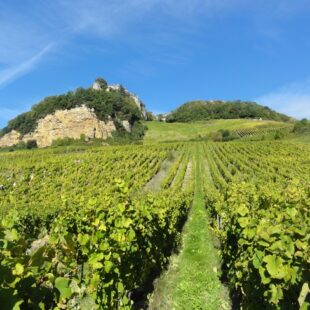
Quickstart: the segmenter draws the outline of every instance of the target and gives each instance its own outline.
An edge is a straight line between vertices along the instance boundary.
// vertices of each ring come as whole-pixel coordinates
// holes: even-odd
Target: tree
[[[100,87],[102,89],[106,89],[108,85],[107,81],[104,79],[100,77],[98,77],[95,81]]]
[[[306,119],[302,119],[302,120],[295,123],[293,131],[295,133],[302,133],[308,131],[310,131],[310,121],[309,121]]]
[[[154,121],[155,119],[155,117],[153,113],[151,112],[146,112],[146,120],[149,121]]]

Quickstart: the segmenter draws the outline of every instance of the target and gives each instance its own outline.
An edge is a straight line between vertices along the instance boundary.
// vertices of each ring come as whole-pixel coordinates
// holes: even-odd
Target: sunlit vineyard
[[[42,309],[127,309],[140,298],[141,292],[153,276],[165,267],[172,252],[178,246],[181,232],[191,206],[195,190],[195,171],[200,173],[205,201],[210,220],[204,224],[209,225],[221,244],[223,281],[229,284],[233,297],[233,302],[246,309],[283,307],[296,309],[305,302],[309,277],[309,236],[310,176],[310,147],[299,143],[265,142],[204,143],[171,143],[141,146],[105,147],[72,151],[48,149],[0,154],[0,213],[2,218],[0,226],[0,299],[5,310],[17,307],[27,309],[37,306]],[[162,174],[155,189],[148,185],[158,174]]]
[[[178,241],[178,236],[187,214],[192,198],[194,184],[192,178],[187,178],[186,189],[183,183],[189,160],[191,160],[191,151],[188,146],[176,144],[162,146],[144,147],[114,147],[74,153],[53,154],[49,151],[1,155],[0,178],[1,212],[3,217],[0,228],[1,260],[0,299],[5,301],[7,309],[22,303],[25,308],[35,304],[46,309],[79,306],[83,309],[91,309],[97,304],[102,308],[125,307],[130,305],[128,291],[134,296],[134,290],[144,284],[152,273],[165,264],[167,258]],[[162,191],[158,194],[153,194],[145,190],[144,186],[159,171],[161,164],[170,156],[176,160],[161,185]]]
[[[233,133],[240,138],[244,140],[259,139],[261,140],[271,136],[275,137],[277,134],[281,134],[286,135],[292,132],[293,126],[289,124],[284,125],[286,126],[269,127],[263,128],[265,127],[259,128],[261,127],[246,129],[242,129],[234,130]]]
[[[204,187],[207,207],[213,219],[212,227],[221,241],[222,246],[223,272],[234,294],[235,302],[247,309],[277,308],[286,309],[298,309],[303,303],[308,291],[310,254],[309,242],[310,232],[309,226],[310,188],[310,147],[300,144],[252,142],[251,143],[207,144],[203,146],[205,158],[204,166],[205,180]]]

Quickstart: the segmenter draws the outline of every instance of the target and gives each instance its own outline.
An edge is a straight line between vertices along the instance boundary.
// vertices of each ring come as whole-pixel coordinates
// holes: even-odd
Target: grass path
[[[188,220],[184,227],[181,252],[172,258],[169,268],[165,274],[160,278],[156,284],[156,288],[151,300],[150,309],[177,310],[182,309],[186,310],[201,309],[215,310],[224,309],[229,309],[228,294],[218,278],[219,259],[216,250],[213,245],[213,241],[208,228],[208,220],[204,202],[204,197],[202,189],[201,162],[200,145],[196,144],[195,157],[196,166],[195,169],[195,192],[193,204]]]

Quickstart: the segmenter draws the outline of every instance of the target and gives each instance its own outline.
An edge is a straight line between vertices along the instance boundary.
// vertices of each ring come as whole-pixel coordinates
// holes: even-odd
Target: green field
[[[213,132],[215,132],[221,129],[236,130],[241,129],[245,129],[278,127],[282,127],[287,125],[287,123],[272,121],[261,120],[239,119],[235,119],[231,120],[212,120],[204,122],[184,123],[169,123],[156,121],[148,122],[144,122],[148,129],[145,134],[144,143],[149,143],[173,141],[183,141],[199,139]]]

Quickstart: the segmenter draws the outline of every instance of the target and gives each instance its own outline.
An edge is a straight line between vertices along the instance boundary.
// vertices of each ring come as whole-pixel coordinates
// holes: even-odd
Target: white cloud
[[[25,74],[34,68],[45,54],[53,47],[53,44],[50,44],[45,47],[39,52],[30,58],[19,64],[5,69],[0,71],[0,87],[2,87],[11,81]]]
[[[269,106],[276,110],[299,119],[306,118],[310,118],[310,79],[306,80],[292,83],[255,99],[258,103]]]
[[[51,48],[50,42],[56,42],[58,47],[63,45],[58,43],[69,42],[77,35],[93,36],[106,39],[121,34],[123,39],[127,40],[131,25],[139,23],[144,26],[150,12],[154,16],[164,14],[175,15],[191,11],[190,8],[197,9],[199,4],[215,2],[212,0],[192,0],[181,0],[177,3],[171,0],[116,0],[112,1],[92,0],[58,0],[47,2],[28,0],[19,11],[8,3],[0,2],[0,87],[6,85],[35,67]]]
[[[7,123],[10,120],[18,115],[24,111],[16,109],[4,108],[0,107],[0,128],[4,127]]]

